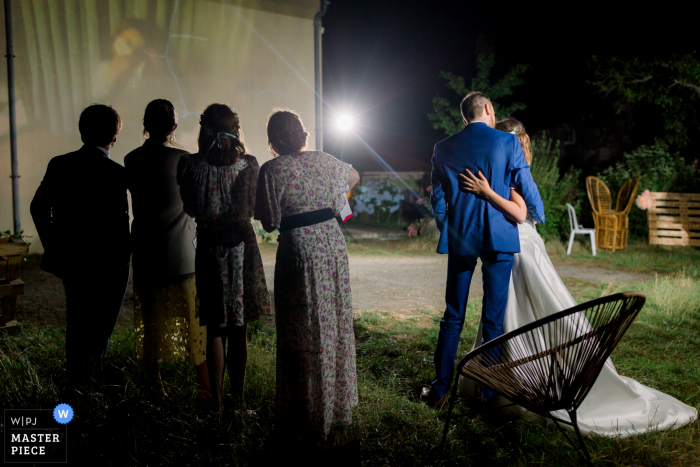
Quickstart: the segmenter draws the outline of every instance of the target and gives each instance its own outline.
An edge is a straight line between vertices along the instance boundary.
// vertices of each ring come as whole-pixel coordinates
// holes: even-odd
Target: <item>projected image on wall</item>
[[[188,151],[196,151],[199,115],[205,106],[214,102],[227,103],[240,113],[246,146],[262,163],[270,158],[265,132],[266,118],[274,107],[289,107],[301,113],[308,127],[314,128],[314,80],[313,16],[318,8],[317,2],[284,0],[263,2],[248,1],[141,0],[65,0],[18,0],[13,2],[17,126],[22,216],[27,233],[34,234],[28,213],[29,204],[51,157],[78,149],[81,144],[76,121],[82,109],[94,102],[113,105],[122,117],[123,129],[110,156],[121,164],[124,155],[143,143],[142,120],[146,103],[157,98],[170,99],[180,116],[176,142]],[[0,144],[1,149],[0,176],[4,181],[10,176],[6,74],[2,72],[0,80]],[[12,214],[10,183],[0,185],[0,224],[11,227]]]

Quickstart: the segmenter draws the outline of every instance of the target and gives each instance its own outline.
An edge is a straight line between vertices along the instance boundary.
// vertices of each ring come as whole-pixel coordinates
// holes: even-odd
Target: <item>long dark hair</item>
[[[227,104],[210,104],[200,116],[200,130],[198,140],[199,153],[205,153],[209,163],[216,166],[225,166],[234,164],[238,159],[246,153],[241,131],[239,117]]]
[[[150,102],[147,106],[145,110],[143,121],[144,129],[142,134],[150,140],[160,143],[167,143],[171,145],[175,145],[175,139],[174,132],[177,127],[177,114],[174,106],[169,100],[163,99],[157,99]]]
[[[292,154],[301,151],[306,148],[308,134],[306,131],[299,115],[291,110],[283,109],[277,109],[269,116],[267,127],[267,133],[270,149],[275,153],[271,146],[274,145],[280,155]]]

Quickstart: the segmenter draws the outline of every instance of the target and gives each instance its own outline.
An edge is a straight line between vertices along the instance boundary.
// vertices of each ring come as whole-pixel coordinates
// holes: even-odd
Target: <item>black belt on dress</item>
[[[297,228],[309,226],[324,222],[334,218],[335,214],[331,208],[324,208],[326,209],[317,210],[293,215],[282,217],[279,230],[280,233],[288,231]]]

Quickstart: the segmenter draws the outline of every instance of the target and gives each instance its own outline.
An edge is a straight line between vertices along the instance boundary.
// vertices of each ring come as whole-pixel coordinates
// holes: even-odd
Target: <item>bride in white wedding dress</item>
[[[508,294],[508,301],[504,317],[503,330],[504,334],[552,314],[578,305],[558,275],[546,252],[544,244],[536,229],[522,198],[513,190],[509,201],[494,193],[483,175],[467,173],[462,180],[463,185],[472,193],[482,196],[507,217],[518,222],[521,252],[515,255]],[[631,378],[619,375],[609,357],[604,368],[577,412],[578,425],[583,435],[620,436],[624,437],[656,429],[677,428],[697,419],[697,410],[666,394],[643,385]],[[497,123],[496,129],[517,134],[528,163],[531,164],[531,153],[528,135],[519,121],[510,118]],[[474,383],[460,376],[459,386],[464,392],[474,393]],[[513,410],[525,417],[538,417],[518,405]],[[474,347],[481,345],[481,322]],[[566,412],[552,414],[563,419],[568,419]],[[495,404],[508,403],[505,399]]]

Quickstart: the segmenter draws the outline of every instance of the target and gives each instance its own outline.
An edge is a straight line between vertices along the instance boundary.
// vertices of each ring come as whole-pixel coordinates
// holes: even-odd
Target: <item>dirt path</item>
[[[382,310],[400,314],[422,309],[435,310],[443,310],[445,305],[444,301],[447,260],[446,255],[408,257],[350,256],[350,262],[354,309],[358,311],[370,309]],[[652,280],[654,275],[618,270],[611,270],[598,267],[590,267],[566,263],[552,262],[562,278],[573,278],[593,284]],[[470,299],[481,298],[483,294],[480,265],[477,265],[470,289]]]
[[[399,315],[413,316],[415,311],[426,309],[432,311],[444,309],[445,286],[447,263],[447,255],[420,255],[412,256],[390,255],[349,255],[354,311],[375,310],[387,311]],[[653,280],[655,275],[623,270],[614,270],[575,263],[571,261],[552,261],[562,279],[572,278],[584,283],[596,284],[614,282],[627,282]],[[274,253],[263,250],[262,255],[268,285],[272,288],[274,281]],[[478,264],[470,289],[470,299],[482,298],[483,294],[480,266]]]
[[[444,308],[444,296],[447,259],[445,255],[419,255],[413,256],[391,255],[372,255],[350,254],[351,281],[353,296],[353,306],[356,311],[371,310],[387,311],[398,315],[411,316],[418,310],[438,311]],[[65,326],[65,296],[61,281],[54,276],[43,271],[38,267],[39,257],[30,257],[23,266],[22,277],[26,284],[25,294],[18,299],[19,313],[23,320],[56,326]],[[590,284],[651,280],[655,277],[650,274],[588,266],[571,262],[553,262],[562,279],[573,278]],[[133,319],[133,288],[130,282],[119,318],[120,322],[131,323]],[[264,248],[262,254],[268,284],[271,289],[274,283],[274,249]],[[477,267],[470,292],[470,299],[482,297],[480,266]]]

